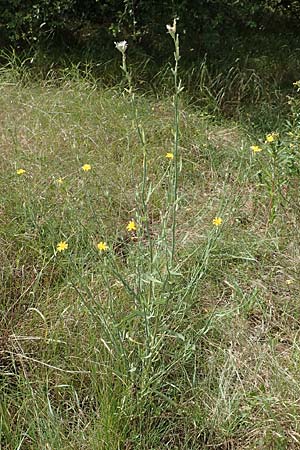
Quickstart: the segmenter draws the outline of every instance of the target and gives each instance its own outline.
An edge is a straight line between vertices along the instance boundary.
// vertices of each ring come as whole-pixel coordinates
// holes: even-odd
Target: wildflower
[[[172,37],[175,36],[176,30],[176,23],[177,19],[175,18],[174,18],[172,27],[171,25],[166,25],[167,30],[168,32]]]
[[[56,247],[58,252],[60,252],[64,251],[68,249],[68,243],[64,241],[60,241],[57,245],[57,247]]]
[[[17,175],[21,175],[27,172],[23,169],[21,168],[16,170]]]
[[[89,164],[85,164],[82,166],[82,170],[86,172],[87,171],[91,170],[91,165]]]
[[[106,243],[101,241],[101,243],[100,241],[97,245],[97,247],[100,252],[107,251],[108,249],[108,247]]]
[[[275,141],[278,137],[278,134],[276,133],[269,133],[271,134],[267,134],[266,137],[266,143],[271,143]]]
[[[125,53],[128,46],[127,42],[128,41],[124,40],[119,42],[114,42],[115,44],[116,49],[120,51],[123,55]]]
[[[254,153],[261,152],[262,150],[262,148],[256,145],[252,146],[250,148]]]
[[[296,80],[298,81],[293,82],[293,85],[298,88],[300,88],[300,80]]]
[[[167,159],[173,160],[174,158],[174,154],[171,152],[167,152],[165,156]]]
[[[215,217],[212,222],[213,222],[213,226],[214,224],[217,228],[218,227],[222,224],[223,220],[221,217]]]
[[[60,185],[63,183],[63,179],[61,177],[57,179],[56,182],[59,186]]]
[[[134,220],[133,220],[129,221],[129,222],[126,227],[127,231],[131,232],[132,231],[136,231],[137,227],[136,229],[136,224]]]

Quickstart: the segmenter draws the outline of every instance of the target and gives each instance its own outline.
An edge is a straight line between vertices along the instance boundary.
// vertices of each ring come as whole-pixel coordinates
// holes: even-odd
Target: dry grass
[[[105,239],[114,251],[118,268],[130,284],[135,277],[135,260],[139,248],[147,249],[147,244],[128,239],[125,226],[136,211],[136,194],[141,182],[141,149],[129,116],[127,101],[117,91],[97,89],[93,82],[69,80],[60,85],[26,86],[1,83],[0,148],[1,152],[0,259],[1,270],[0,407],[0,440],[2,449],[152,449],[296,449],[300,447],[299,414],[299,269],[298,190],[293,177],[284,202],[280,203],[273,224],[269,219],[269,193],[258,176],[260,160],[251,160],[249,147],[253,142],[241,125],[226,123],[218,125],[195,109],[182,106],[180,148],[183,168],[180,175],[180,207],[178,213],[178,272],[170,284],[167,303],[161,314],[162,294],[153,310],[153,317],[159,317],[157,335],[160,347],[146,373],[141,367],[145,338],[140,315],[121,282],[108,271],[105,261],[95,250],[95,243]],[[143,96],[137,101],[148,142],[149,178],[154,183],[161,178],[169,163],[164,156],[172,143],[172,106],[169,98],[158,101]],[[166,195],[166,183],[157,185],[150,208],[151,230],[155,240],[159,233],[160,216]],[[69,252],[54,257],[56,244],[68,238]],[[213,229],[212,220],[218,214],[224,221],[220,230]],[[93,166],[90,172],[84,174],[80,167],[87,162]],[[22,166],[27,174],[19,178],[14,171]],[[109,333],[101,320],[107,318]],[[64,178],[61,186],[55,181],[60,177]]]

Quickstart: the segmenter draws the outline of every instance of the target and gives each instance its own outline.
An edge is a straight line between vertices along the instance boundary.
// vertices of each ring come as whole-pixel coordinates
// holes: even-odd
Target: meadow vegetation
[[[122,65],[123,81],[106,86],[89,67],[76,66],[34,78],[27,63],[11,55],[0,70],[0,190],[0,276],[0,448],[4,450],[101,450],[300,449],[299,294],[300,268],[299,197],[300,83],[282,86],[277,64],[267,74],[264,58],[258,59],[251,70],[236,64],[221,74],[212,73],[205,62],[193,70],[176,70],[179,59],[177,35],[172,26],[167,37],[175,46],[175,61],[144,87],[130,63],[130,53],[121,43],[114,59]],[[287,53],[293,74],[297,72],[298,62]]]

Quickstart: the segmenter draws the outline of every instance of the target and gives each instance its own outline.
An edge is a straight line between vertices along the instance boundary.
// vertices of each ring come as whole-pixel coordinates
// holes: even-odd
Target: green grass
[[[173,262],[169,255],[172,241],[174,162],[165,158],[165,154],[173,150],[174,113],[172,95],[137,94],[135,98],[139,124],[145,135],[145,146],[141,144],[132,116],[130,98],[118,87],[104,88],[88,73],[84,75],[74,68],[58,80],[50,76],[43,81],[29,81],[21,68],[7,67],[0,73],[0,146],[1,150],[0,257],[1,276],[0,291],[0,446],[2,450],[21,449],[153,450],[170,449],[296,449],[300,446],[299,409],[299,226],[298,158],[288,144],[297,144],[297,120],[287,129],[286,117],[273,114],[260,125],[254,108],[248,120],[226,119],[215,115],[216,102],[204,110],[182,94],[179,113],[180,135],[179,143],[178,204],[176,220],[176,250]],[[265,132],[280,132],[280,142],[270,145],[264,144]],[[206,91],[220,82],[220,90],[230,97],[230,82],[216,80]],[[138,223],[137,234],[131,235],[125,228],[132,218]],[[95,245],[101,240],[107,243],[110,252],[100,254]],[[150,196],[145,206],[141,207],[141,190],[143,185]],[[59,241],[68,241],[68,250],[60,253],[55,250]],[[223,217],[222,226],[218,229],[211,223],[215,216]],[[259,143],[264,151],[253,155],[249,147]],[[143,152],[147,154],[147,177],[143,180]],[[243,78],[237,68],[233,79],[243,87]],[[83,164],[91,164],[91,171],[82,171]],[[295,134],[292,138],[286,132],[292,129]],[[17,176],[18,168],[27,172]]]

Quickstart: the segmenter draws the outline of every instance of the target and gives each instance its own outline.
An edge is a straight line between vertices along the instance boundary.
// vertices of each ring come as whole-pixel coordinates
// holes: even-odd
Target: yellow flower
[[[263,151],[262,150],[262,148],[256,145],[252,146],[250,148],[254,153],[259,152]]]
[[[167,152],[169,153],[166,153],[165,157],[168,159],[173,160],[174,158],[174,154],[171,152]]]
[[[273,140],[275,140],[273,135],[272,134],[268,134],[266,137],[266,142],[270,143],[275,141]]]
[[[212,222],[213,222],[213,226],[214,224],[217,228],[218,227],[222,224],[223,220],[221,217],[215,217]]]
[[[100,241],[97,245],[97,247],[100,252],[105,251],[109,250],[108,249],[108,247],[106,243],[101,241],[101,243]]]
[[[278,137],[278,134],[276,133],[269,133],[271,134],[267,134],[266,137],[266,143],[271,143],[275,141]]]
[[[132,231],[136,231],[137,227],[136,229],[136,224],[134,220],[133,220],[129,221],[129,222],[126,227],[127,231],[131,232]]]
[[[82,167],[82,169],[83,171],[87,171],[91,170],[91,165],[89,164],[84,164]]]
[[[63,183],[63,179],[61,177],[57,179],[56,182],[59,186],[60,185]]]
[[[68,249],[68,243],[64,241],[60,241],[57,245],[57,247],[56,247],[58,252],[60,252],[64,251]]]
[[[17,175],[21,175],[27,172],[23,169],[21,168],[16,170]]]

